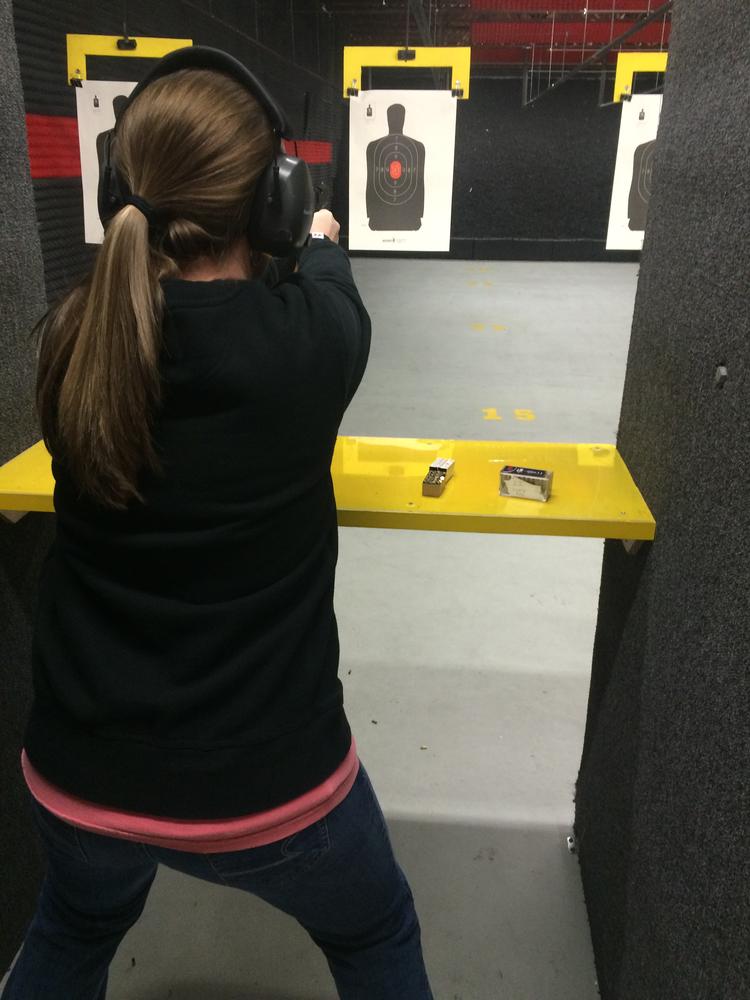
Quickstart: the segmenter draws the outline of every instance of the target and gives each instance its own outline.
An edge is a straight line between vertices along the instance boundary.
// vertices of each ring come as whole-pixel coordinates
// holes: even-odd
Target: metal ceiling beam
[[[434,43],[430,34],[429,25],[422,4],[422,0],[407,0],[407,18],[413,12],[422,43],[425,47],[432,47]],[[440,90],[440,77],[436,69],[432,69],[431,73],[435,84],[435,88]]]
[[[653,21],[666,15],[671,9],[673,5],[673,0],[668,0],[664,4],[639,20],[624,33],[596,51],[592,56],[578,64],[573,70],[566,72],[552,85],[527,102],[524,106],[529,106],[535,103],[544,96],[555,90],[572,78],[578,75],[582,70],[587,69],[599,61],[609,52]]]
[[[422,0],[408,0],[408,8],[414,15],[422,42],[423,46],[432,46],[434,43],[430,34],[429,25],[422,4]]]
[[[509,9],[477,10],[466,10],[464,16],[469,23],[494,22],[501,22],[506,20],[522,18],[537,23],[550,19],[542,16],[543,12],[524,9]],[[616,18],[643,16],[649,12],[639,9],[624,9],[617,8],[613,10],[589,10],[587,16],[589,20],[605,20],[612,17],[613,12]],[[569,20],[579,21],[584,19],[583,10],[565,10],[554,10],[557,20],[561,22]]]

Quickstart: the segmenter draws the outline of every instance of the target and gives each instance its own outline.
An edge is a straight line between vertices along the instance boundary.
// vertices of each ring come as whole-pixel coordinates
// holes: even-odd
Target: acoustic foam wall
[[[750,45],[750,6],[727,0],[684,0],[677,4],[657,150],[654,183],[636,303],[618,446],[657,519],[657,541],[633,559],[615,541],[606,544],[586,738],[577,792],[576,829],[601,991],[604,1000],[744,1000],[750,996],[750,800],[750,705],[748,675],[750,656],[750,309],[750,216],[746,54]],[[726,382],[716,377],[719,366],[727,368]]]
[[[20,770],[21,741],[31,697],[31,683],[28,667],[31,626],[39,565],[50,543],[54,518],[32,514],[15,526],[0,519],[0,803],[0,951],[0,978],[15,954],[34,907],[44,865],[41,844],[32,831],[32,816]],[[30,330],[45,308],[42,261],[34,211],[17,55],[13,36],[10,0],[0,0],[0,136],[0,189],[3,193],[0,225],[0,464],[35,442],[39,436],[33,406],[36,352],[29,338]]]

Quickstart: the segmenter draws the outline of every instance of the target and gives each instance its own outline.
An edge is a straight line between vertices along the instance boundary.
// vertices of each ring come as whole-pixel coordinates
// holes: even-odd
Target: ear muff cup
[[[316,201],[311,176],[306,163],[302,159],[279,153],[258,180],[252,204],[248,232],[248,238],[251,246],[277,257],[288,255],[291,249],[298,249],[303,245],[310,231]]]

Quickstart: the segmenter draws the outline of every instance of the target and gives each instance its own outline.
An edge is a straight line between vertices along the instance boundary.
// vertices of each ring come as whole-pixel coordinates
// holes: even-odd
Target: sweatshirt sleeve
[[[302,252],[299,262],[299,274],[315,282],[325,297],[327,309],[332,318],[343,349],[346,367],[346,385],[345,408],[349,405],[363,377],[369,354],[371,338],[371,322],[355,284],[347,254],[339,245],[328,239],[315,238]]]

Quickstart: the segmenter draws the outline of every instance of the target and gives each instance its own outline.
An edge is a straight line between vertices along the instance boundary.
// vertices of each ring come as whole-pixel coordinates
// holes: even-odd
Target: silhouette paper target
[[[628,226],[633,231],[641,231],[645,229],[647,211],[652,189],[652,175],[655,140],[641,144],[637,147],[634,154],[633,173],[628,205]]]
[[[450,249],[450,238],[457,101],[448,90],[382,90],[361,91],[350,98],[349,183],[349,248],[354,250],[444,252]]]
[[[638,250],[642,249],[652,191],[654,168],[656,160],[656,144],[662,101],[662,95],[636,95],[632,100],[623,103],[612,190],[606,246],[606,250]]]
[[[115,124],[136,84],[129,81],[106,81],[84,80],[75,88],[81,170],[85,243],[102,243],[103,230],[98,210],[97,197],[100,169],[103,159],[104,141],[108,132]]]
[[[387,109],[389,134],[369,144],[366,151],[367,165],[366,208],[370,230],[391,231],[420,230],[424,211],[424,175],[425,149],[424,145],[403,133],[405,110],[404,105],[394,104]]]

